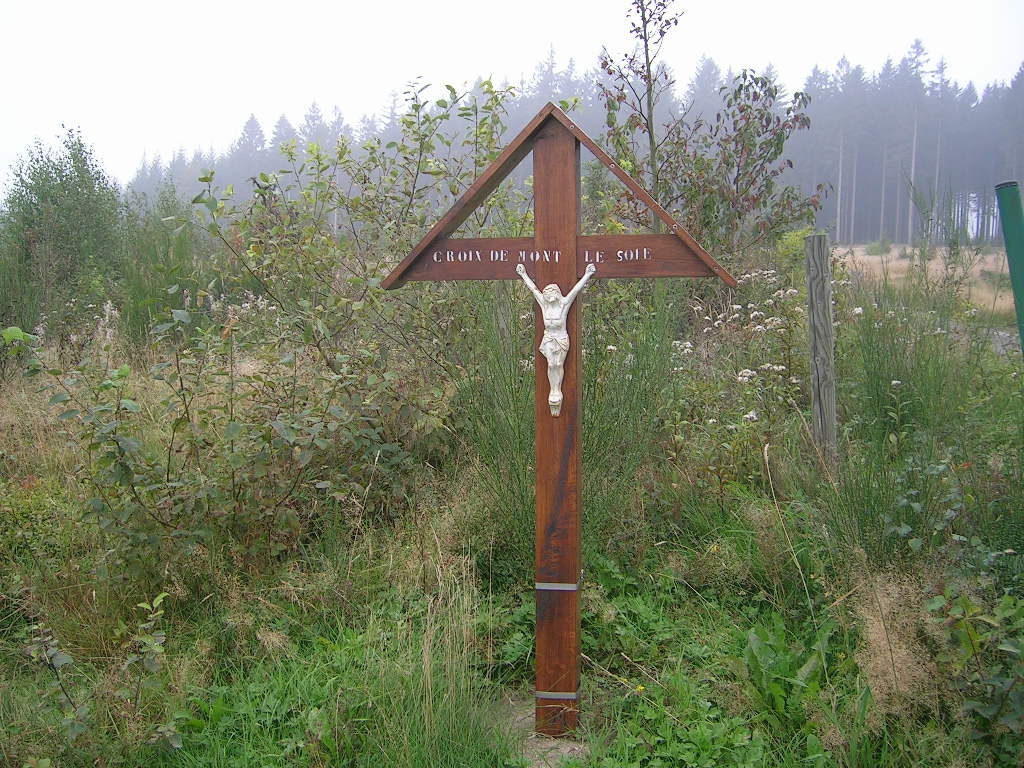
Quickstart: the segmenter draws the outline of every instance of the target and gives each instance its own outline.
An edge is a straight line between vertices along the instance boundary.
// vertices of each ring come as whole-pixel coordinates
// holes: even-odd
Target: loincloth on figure
[[[553,357],[557,358],[565,355],[569,348],[570,344],[568,335],[556,335],[550,332],[545,332],[539,347],[540,353],[550,360]]]

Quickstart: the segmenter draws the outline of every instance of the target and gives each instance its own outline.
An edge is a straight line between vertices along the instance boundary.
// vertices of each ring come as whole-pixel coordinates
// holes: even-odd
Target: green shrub
[[[867,254],[873,256],[883,256],[888,255],[891,251],[892,245],[888,238],[883,236],[880,240],[868,244],[865,249]]]
[[[617,728],[605,739],[593,744],[590,757],[567,764],[578,766],[620,766],[631,768],[653,768],[671,765],[700,766],[732,766],[748,768],[764,764],[769,752],[762,730],[741,717],[729,714],[709,700],[694,682],[685,674],[668,672],[663,679],[645,680],[626,694],[615,698],[611,704],[611,718]]]
[[[99,308],[109,294],[110,281],[119,273],[121,261],[121,203],[118,190],[99,165],[93,153],[76,130],[68,130],[56,152],[37,142],[15,167],[10,188],[0,208],[0,324],[15,324],[25,328],[42,328],[48,343],[74,349]]]
[[[313,518],[353,498],[380,467],[394,467],[406,454],[382,439],[380,419],[371,390],[383,397],[396,380],[393,374],[362,380],[358,370],[345,363],[337,372],[322,370],[298,347],[269,348],[258,329],[245,323],[241,309],[230,310],[222,323],[197,329],[188,310],[178,309],[154,330],[168,357],[134,378],[129,367],[89,362],[72,371],[50,370],[51,404],[61,409],[59,419],[76,425],[84,459],[82,479],[91,491],[83,518],[96,523],[109,538],[124,574],[148,581],[165,579],[170,571],[187,567],[188,554],[198,543],[210,547],[229,546],[246,560],[278,555],[295,547]],[[352,396],[358,380],[360,395]]]
[[[946,593],[931,600],[928,605],[945,642],[938,658],[952,675],[951,684],[963,697],[963,711],[972,724],[972,736],[985,745],[997,766],[1019,766],[1024,758],[1024,601],[1007,594],[992,603],[975,602],[968,594],[947,589]]]
[[[0,383],[4,382],[15,372],[24,370],[34,355],[34,347],[39,343],[39,338],[32,334],[27,333],[15,326],[0,329]]]

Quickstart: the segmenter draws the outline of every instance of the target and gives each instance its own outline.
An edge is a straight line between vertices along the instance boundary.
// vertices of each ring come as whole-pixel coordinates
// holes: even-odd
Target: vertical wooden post
[[[837,432],[834,351],[834,328],[833,323],[830,256],[826,234],[816,234],[805,237],[805,251],[808,288],[813,429],[814,439],[828,460],[836,454]]]
[[[549,388],[546,359],[537,351],[535,356],[536,482],[536,731],[550,735],[564,735],[576,728],[578,711],[580,624],[578,588],[581,570],[581,525],[579,503],[581,404],[579,310],[577,301],[568,313],[567,328],[570,345],[564,365],[563,400],[559,417],[552,416],[547,400]],[[579,217],[579,143],[564,125],[551,119],[539,132],[534,149],[535,243],[537,250],[560,251],[559,261],[537,261],[534,280],[540,288],[554,282],[567,294],[577,280],[576,242]],[[543,317],[535,307],[535,349],[539,346],[544,332]]]
[[[597,278],[622,277],[717,276],[733,288],[737,283],[659,204],[556,106],[548,103],[382,282],[384,289],[396,288],[409,280],[518,280],[521,265],[540,289],[554,282],[565,297],[585,273]],[[580,676],[580,628],[579,589],[581,580],[580,459],[581,409],[579,303],[570,304],[564,333],[570,342],[562,368],[560,414],[553,417],[548,401],[548,360],[538,351],[545,334],[542,311],[535,307],[535,354],[536,602],[536,729],[555,736],[571,733],[577,725]],[[581,143],[648,207],[671,234],[580,237],[579,233],[580,159]],[[535,233],[533,238],[451,238],[468,217],[530,151],[534,160]],[[559,313],[556,340],[563,342]]]

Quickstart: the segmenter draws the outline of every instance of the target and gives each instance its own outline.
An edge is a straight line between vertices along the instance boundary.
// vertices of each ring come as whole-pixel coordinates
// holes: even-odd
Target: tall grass
[[[369,659],[372,669],[379,670],[379,677],[373,681],[373,696],[368,703],[370,720],[359,765],[368,766],[388,765],[398,768],[455,768],[465,766],[501,766],[514,756],[515,736],[494,695],[475,671],[478,662],[472,621],[477,608],[469,587],[449,580],[427,604],[421,627],[400,623],[389,636],[385,635]]]
[[[980,487],[976,464],[997,461],[1013,472],[1019,465],[1022,429],[1000,428],[993,435],[993,424],[1015,425],[1022,417],[1013,402],[1013,388],[1002,383],[1008,372],[1007,361],[992,347],[988,328],[978,324],[961,299],[968,258],[956,248],[947,248],[942,269],[929,269],[930,251],[925,247],[914,255],[914,265],[900,281],[885,272],[876,280],[862,279],[846,299],[858,312],[840,338],[840,400],[849,443],[837,485],[823,498],[822,513],[829,534],[847,550],[861,550],[873,564],[910,563],[919,555],[948,550],[951,540],[971,541],[976,536],[988,547],[1015,548],[1011,515],[1001,511],[1020,494],[1009,483],[1002,501],[992,498],[991,488]],[[995,459],[993,449],[1006,454]]]
[[[652,456],[662,425],[657,417],[667,390],[672,362],[672,341],[680,320],[680,311],[688,294],[680,281],[661,280],[633,282],[609,281],[600,284],[588,304],[584,325],[583,418],[583,533],[585,550],[591,553],[604,552],[633,560],[640,557],[651,533],[644,514],[645,481],[643,474],[647,460]]]
[[[187,292],[194,300],[203,289],[209,291],[215,276],[213,265],[200,258],[200,247],[204,239],[196,230],[178,225],[190,217],[189,206],[177,196],[173,186],[167,185],[161,189],[153,202],[139,200],[127,213],[124,228],[126,256],[118,286],[121,309],[121,325],[129,340],[136,345],[144,344],[155,317],[183,304],[180,293]]]
[[[337,623],[332,630],[293,627],[289,633],[269,628],[261,633],[264,659],[247,668],[226,665],[205,691],[193,691],[181,750],[154,756],[159,764],[181,766],[283,766],[290,765],[387,766],[397,768],[490,768],[507,764],[515,754],[515,737],[492,691],[480,676],[471,618],[477,609],[474,592],[463,575],[449,573],[430,600],[408,602],[401,611],[393,600],[381,601],[360,629]]]
[[[865,283],[851,300],[862,306],[864,313],[855,324],[850,346],[840,358],[846,363],[845,380],[853,382],[851,407],[847,408],[847,422],[877,443],[897,439],[910,427],[940,431],[948,422],[950,410],[959,408],[967,398],[972,378],[978,368],[984,338],[957,321],[961,308],[955,285],[934,285],[922,271],[914,270],[902,283],[895,283],[885,275],[876,283]]]
[[[636,553],[645,531],[641,513],[639,473],[652,448],[659,426],[656,415],[671,359],[670,343],[676,315],[672,282],[652,281],[592,286],[584,296],[581,319],[583,351],[582,509],[584,549],[590,552]],[[474,305],[481,308],[473,334],[476,339],[467,366],[470,373],[461,384],[459,402],[467,420],[468,454],[477,457],[480,466],[479,481],[487,491],[487,499],[481,499],[477,530],[486,546],[478,562],[484,574],[500,583],[527,580],[532,569],[534,528],[533,426],[534,366],[532,300],[516,285],[499,284],[473,288]]]
[[[471,536],[481,574],[496,586],[527,582],[532,572],[534,528],[534,485],[531,470],[534,454],[533,394],[533,308],[522,293],[503,283],[470,287],[466,293],[479,309],[473,334],[476,340],[468,353],[467,374],[460,384],[456,407],[465,415],[466,452],[479,462],[478,482],[487,496],[474,500]]]

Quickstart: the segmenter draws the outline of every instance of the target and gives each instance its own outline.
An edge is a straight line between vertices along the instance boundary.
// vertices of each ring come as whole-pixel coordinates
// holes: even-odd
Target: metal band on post
[[[584,573],[581,569],[579,577],[579,581],[575,583],[549,582],[535,582],[535,590],[542,591],[578,591],[582,585],[584,577]]]
[[[579,588],[579,583],[568,583],[546,582],[535,582],[535,590],[546,591],[577,591]]]
[[[534,697],[551,700],[558,700],[575,701],[579,699],[580,689],[574,692],[560,692],[538,691],[534,691]]]

